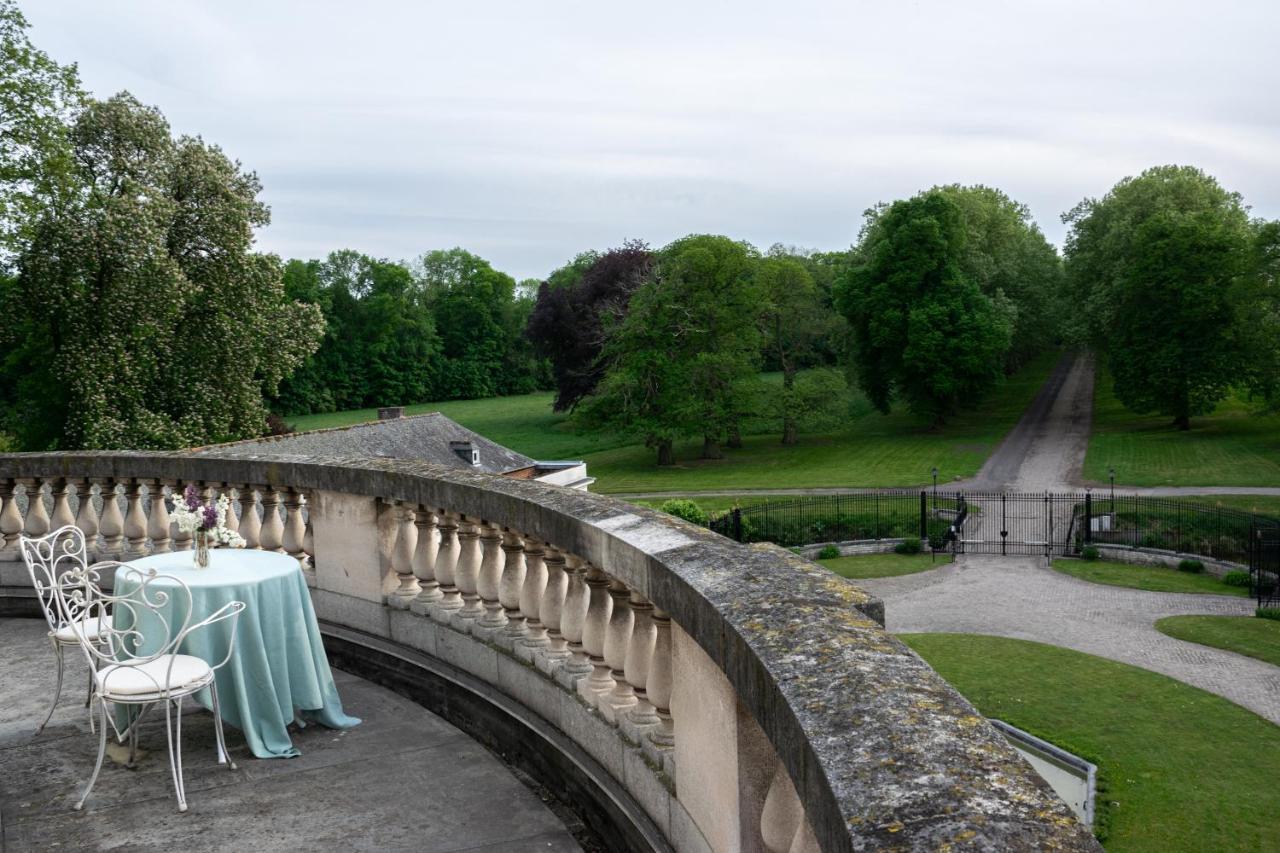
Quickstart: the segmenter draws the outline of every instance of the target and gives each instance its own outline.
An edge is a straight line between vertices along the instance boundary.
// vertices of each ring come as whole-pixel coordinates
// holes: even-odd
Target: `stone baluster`
[[[304,509],[304,530],[302,540],[302,570],[309,584],[314,585],[315,581],[315,558],[314,535],[310,505],[310,496],[304,493],[302,496]]]
[[[116,489],[118,484],[112,479],[95,478],[94,482],[98,484],[102,505],[100,520],[100,529],[103,539],[102,556],[118,559],[124,554],[124,520],[120,508]]]
[[[649,700],[647,686],[652,666],[657,631],[653,619],[654,606],[645,597],[633,591],[630,604],[633,615],[633,628],[624,668],[625,679],[632,687],[636,701],[627,714],[620,719],[620,725],[625,733],[634,741],[643,743],[643,733],[657,725],[659,721],[653,705]]]
[[[499,527],[487,522],[482,524],[480,537],[481,557],[477,587],[484,611],[477,624],[491,638],[496,631],[505,625],[505,617],[499,597],[500,580],[504,562],[501,549],[502,538]]]
[[[549,546],[545,548],[544,563],[546,568],[547,580],[539,607],[539,619],[547,630],[548,644],[541,654],[537,655],[537,663],[540,669],[552,676],[571,655],[561,629],[562,612],[567,589],[566,561],[564,554],[559,549]]]
[[[443,598],[443,594],[436,576],[436,566],[438,547],[435,515],[425,508],[417,507],[414,522],[417,533],[416,545],[412,565],[413,573],[420,589],[410,606],[411,611],[420,615],[429,615],[432,607]]]
[[[239,533],[246,543],[245,547],[249,549],[256,549],[261,547],[261,520],[257,510],[255,486],[251,484],[245,484],[238,488],[239,499],[241,507],[239,526]]]
[[[561,616],[561,631],[566,641],[570,656],[557,673],[557,678],[566,689],[576,690],[576,683],[593,671],[582,641],[588,605],[588,590],[584,579],[587,568],[586,563],[578,557],[569,555],[566,562],[568,586]]]
[[[284,491],[283,500],[285,511],[285,519],[283,531],[282,546],[285,553],[299,561],[300,565],[305,563],[306,557],[303,546],[303,539],[305,535],[305,526],[302,509],[302,494],[296,489],[290,488]],[[416,536],[416,530],[412,534]]]
[[[460,516],[457,529],[458,555],[454,573],[456,585],[461,595],[463,606],[454,615],[451,621],[454,627],[465,632],[470,632],[476,620],[483,615],[483,610],[478,592],[478,579],[481,559],[480,534],[477,522],[464,516]]]
[[[614,685],[610,667],[604,658],[604,647],[608,624],[611,614],[611,598],[608,591],[609,578],[603,571],[593,566],[588,569],[585,579],[589,595],[587,615],[584,625],[583,644],[592,666],[592,675],[577,682],[578,693],[591,707],[598,707],[600,695],[612,691]]]
[[[527,661],[532,661],[536,650],[546,647],[549,643],[546,629],[539,619],[540,606],[547,580],[547,572],[544,560],[545,553],[541,541],[526,538],[524,554],[525,558],[526,571],[520,597],[520,609],[525,618],[526,630],[524,637],[515,648],[518,657]]]
[[[173,524],[172,545],[172,550],[178,552],[192,549],[194,545],[194,534],[190,531],[184,530]],[[164,481],[169,487],[171,495],[175,505],[181,503],[185,505],[186,499],[186,484],[179,480],[171,479]]]
[[[93,484],[87,479],[78,479],[76,483],[78,505],[75,523],[84,535],[87,556],[92,562],[100,558],[98,544],[99,522],[99,515],[94,503],[93,490]],[[0,516],[0,529],[3,529],[2,516]]]
[[[167,553],[172,550],[171,535],[171,521],[163,488],[163,481],[159,479],[146,480],[150,505],[150,514],[148,519],[147,532],[152,542],[152,553]]]
[[[268,485],[260,488],[263,511],[262,527],[260,533],[260,546],[262,550],[280,553],[284,553],[283,542],[284,527],[280,511],[282,495],[274,486]]]
[[[500,645],[510,650],[518,638],[522,638],[526,631],[525,618],[520,608],[521,591],[525,581],[526,570],[524,556],[524,542],[517,532],[508,529],[504,531],[501,548],[504,554],[504,563],[499,588],[499,598],[503,608],[506,625],[498,639]]]
[[[392,506],[392,510],[398,518],[396,542],[392,552],[392,567],[397,576],[399,587],[387,596],[387,605],[396,609],[407,609],[419,593],[418,584],[413,572],[413,560],[418,546],[418,531],[414,523],[415,513],[412,506],[401,501],[395,501]]]
[[[60,478],[50,481],[51,494],[53,499],[53,511],[51,517],[51,528],[56,530],[74,524],[74,516],[70,504],[70,496],[72,488],[66,479]]]
[[[231,533],[239,533],[239,519],[236,511],[232,485],[229,483],[223,483],[221,491],[228,499],[228,505],[224,520],[224,527]]]
[[[809,825],[803,804],[783,764],[779,758],[765,797],[760,818],[761,839],[764,849],[770,853],[820,853],[821,848]]]
[[[24,478],[17,481],[23,484],[28,506],[23,532],[28,538],[36,538],[46,535],[50,530],[50,519],[43,500],[42,481],[34,478]]]
[[[0,479],[0,536],[4,537],[0,545],[8,558],[16,558],[18,548],[17,541],[23,529],[23,519],[18,507],[15,491],[16,481],[12,479]]]
[[[625,584],[615,579],[610,583],[608,590],[612,603],[604,644],[604,657],[614,683],[613,691],[600,695],[599,709],[607,721],[615,725],[637,702],[633,687],[625,678],[625,665],[633,631],[634,619],[631,607],[631,592]]]
[[[125,492],[127,508],[124,524],[124,534],[128,541],[128,554],[131,558],[146,556],[149,552],[147,541],[147,519],[142,500],[142,482],[137,479],[130,479],[125,482]]]
[[[437,514],[437,528],[439,539],[436,556],[435,571],[437,581],[440,587],[441,597],[432,607],[431,614],[435,620],[444,623],[450,623],[452,614],[463,607],[463,601],[456,580],[455,572],[459,558],[458,525],[459,517],[455,514],[441,509]]]
[[[652,619],[655,629],[655,640],[651,666],[646,685],[647,698],[654,708],[659,723],[649,733],[649,741],[663,756],[662,760],[665,764],[674,745],[675,732],[670,710],[673,672],[671,628],[671,618],[663,611],[655,607],[652,614]]]

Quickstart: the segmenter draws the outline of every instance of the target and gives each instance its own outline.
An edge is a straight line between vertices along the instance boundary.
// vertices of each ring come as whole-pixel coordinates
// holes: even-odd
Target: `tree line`
[[[125,93],[100,101],[81,91],[75,68],[58,64],[27,41],[25,20],[11,0],[0,4],[0,448],[171,448],[256,436],[267,430],[269,411],[286,415],[555,389],[554,409],[571,412],[581,427],[628,435],[652,448],[660,465],[674,462],[677,442],[700,438],[704,458],[717,458],[740,442],[745,425],[770,422],[784,444],[794,444],[803,429],[840,419],[847,386],[855,386],[881,412],[904,405],[928,428],[976,406],[1008,375],[1048,346],[1089,346],[1103,357],[1120,401],[1136,412],[1162,413],[1183,430],[1231,393],[1243,395],[1268,412],[1280,402],[1280,224],[1251,217],[1241,197],[1193,166],[1161,166],[1121,181],[1102,198],[1085,200],[1062,218],[1071,227],[1062,256],[1045,238],[1025,206],[993,187],[945,185],[869,209],[849,250],[819,253],[777,245],[765,250],[723,235],[692,234],[657,249],[640,242],[579,254],[541,281],[520,282],[460,247],[397,262],[342,249],[321,260],[283,260],[254,248],[254,232],[270,220],[257,176],[200,137],[174,136],[162,114]]]

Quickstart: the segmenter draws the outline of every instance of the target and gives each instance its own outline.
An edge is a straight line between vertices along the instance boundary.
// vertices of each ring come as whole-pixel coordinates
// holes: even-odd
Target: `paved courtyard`
[[[216,765],[211,714],[202,710],[183,716],[183,755],[190,812],[178,814],[173,797],[162,717],[142,730],[141,746],[148,751],[133,772],[108,760],[84,812],[71,810],[91,771],[98,741],[89,731],[83,702],[88,670],[79,658],[72,663],[62,700],[48,728],[36,739],[32,733],[46,712],[54,684],[53,658],[42,619],[0,619],[0,850],[152,850],[213,851],[343,850],[510,851],[576,851],[580,848],[562,821],[500,762],[465,734],[411,701],[347,673],[334,671],[347,711],[364,721],[344,733],[313,726],[292,735],[303,755],[294,759],[259,760],[250,755],[239,732],[228,726],[227,736],[238,771]]]
[[[857,581],[858,585],[884,599],[888,631],[896,633],[964,632],[1030,640],[1066,647],[1161,673],[1229,699],[1280,725],[1280,667],[1236,654],[1174,639],[1158,632],[1153,623],[1164,616],[1190,614],[1252,615],[1253,600],[1229,596],[1149,592],[1086,582],[1047,568],[1043,558],[1020,558],[970,555],[942,568],[912,575]]]

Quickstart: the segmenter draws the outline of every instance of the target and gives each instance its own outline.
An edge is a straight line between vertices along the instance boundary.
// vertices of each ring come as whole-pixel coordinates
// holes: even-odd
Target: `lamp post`
[[[1110,492],[1110,499],[1112,511],[1114,511],[1114,492],[1115,470],[1113,466],[1109,468]]]
[[[933,484],[932,499],[933,509],[936,516],[937,477],[938,475],[938,470],[936,466],[931,469]]]

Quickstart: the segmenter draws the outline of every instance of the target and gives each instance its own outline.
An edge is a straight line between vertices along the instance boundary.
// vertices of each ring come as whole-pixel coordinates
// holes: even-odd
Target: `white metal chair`
[[[98,643],[101,633],[100,617],[92,618],[80,610],[70,614],[62,612],[54,588],[64,581],[73,567],[81,571],[87,567],[86,544],[83,532],[75,526],[65,526],[43,537],[36,538],[20,537],[20,549],[31,581],[49,627],[48,635],[55,653],[57,672],[57,682],[53,699],[48,713],[35,733],[39,735],[48,724],[59,700],[64,674],[64,649],[78,647],[80,634],[91,642]],[[90,671],[85,706],[90,708],[93,688],[93,675]],[[93,729],[93,713],[90,709],[90,725]]]
[[[192,599],[189,587],[176,576],[141,571],[125,563],[100,563],[78,571],[73,581],[53,587],[65,613],[79,613],[102,620],[109,607],[114,617],[100,622],[99,642],[91,642],[83,633],[75,636],[94,670],[93,700],[98,703],[100,734],[97,762],[88,784],[75,809],[82,809],[97,780],[105,756],[107,727],[111,726],[120,742],[130,739],[130,767],[136,755],[138,727],[147,712],[157,705],[164,706],[170,765],[180,813],[187,810],[182,766],[181,743],[182,703],[185,698],[205,688],[210,689],[219,763],[225,760],[231,770],[237,769],[227,754],[214,672],[226,663],[232,654],[238,617],[245,607],[244,602],[231,601],[204,619],[191,625]],[[224,622],[225,655],[216,664],[178,651],[193,632]],[[115,592],[107,595],[99,585],[100,570],[110,564],[116,567]],[[110,704],[130,706],[130,720],[122,731],[109,709]],[[171,606],[179,620],[172,624],[165,610]],[[141,651],[148,644],[155,650],[148,652]]]

